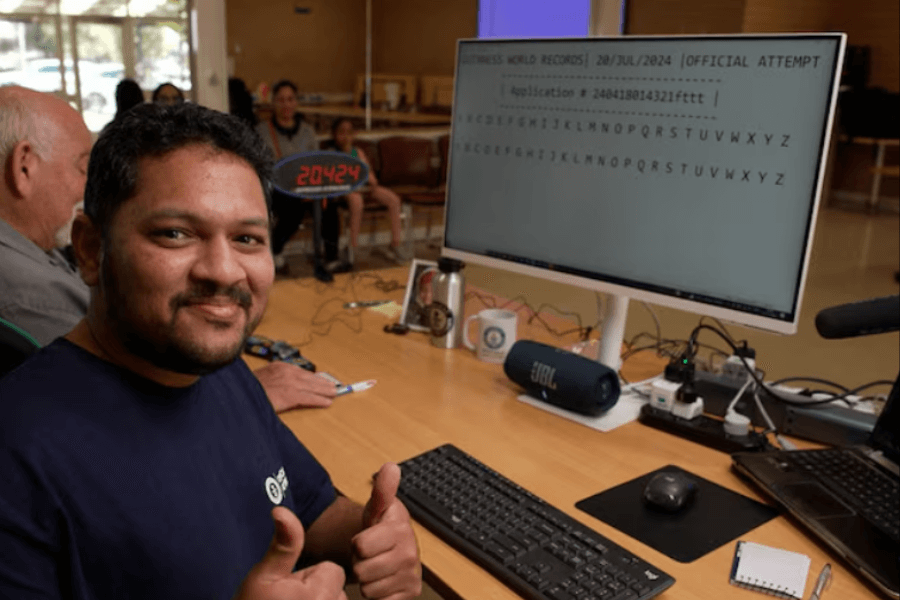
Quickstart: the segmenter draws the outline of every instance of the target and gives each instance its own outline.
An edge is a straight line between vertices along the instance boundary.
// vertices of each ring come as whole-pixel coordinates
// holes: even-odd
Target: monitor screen
[[[845,38],[843,34],[690,36],[506,40],[461,40],[458,45],[443,255],[721,318],[777,332],[795,332],[825,164]]]

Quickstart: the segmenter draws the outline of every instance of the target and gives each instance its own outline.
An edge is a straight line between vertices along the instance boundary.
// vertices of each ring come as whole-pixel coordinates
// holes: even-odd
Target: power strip
[[[639,421],[644,424],[679,436],[729,454],[741,451],[757,451],[774,449],[765,436],[752,431],[747,436],[735,436],[724,431],[723,421],[702,415],[689,420],[678,417],[667,411],[658,409],[650,403],[642,407],[639,417]]]
[[[763,392],[760,398],[775,426],[781,434],[804,438],[816,442],[834,445],[852,445],[865,443],[874,428],[877,415],[840,406],[836,403],[816,406],[791,405],[776,401]],[[726,408],[742,384],[720,375],[697,370],[695,377],[695,390],[704,400],[706,413],[718,416],[724,416]],[[735,406],[735,410],[750,417],[753,425],[767,427],[766,421],[758,409],[751,393],[746,392]],[[809,402],[809,397],[780,390],[779,395],[795,402]]]

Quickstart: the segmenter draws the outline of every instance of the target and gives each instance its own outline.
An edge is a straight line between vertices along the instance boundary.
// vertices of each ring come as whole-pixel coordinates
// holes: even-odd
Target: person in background
[[[75,268],[58,249],[64,242],[60,232],[69,230],[77,206],[83,199],[92,138],[81,117],[69,104],[55,96],[20,87],[0,87],[0,231],[0,317],[22,329],[43,346],[69,333],[87,313],[90,292]],[[336,395],[334,384],[308,371],[287,363],[273,362],[254,371],[274,408],[279,412],[301,407],[328,407]]]
[[[176,86],[168,81],[158,86],[154,91],[152,95],[152,102],[169,105],[179,104],[185,101],[184,93]]]
[[[145,103],[144,93],[138,83],[132,79],[127,78],[120,81],[116,88],[115,94],[116,104],[116,113],[114,118],[118,119],[122,114],[133,107]]]
[[[256,127],[258,120],[255,114],[253,106],[253,98],[248,89],[245,82],[241,78],[230,77],[228,81],[229,107],[229,112],[245,121],[249,126]]]
[[[88,306],[89,290],[59,248],[68,242],[62,238],[74,218],[76,206],[82,201],[91,144],[91,137],[80,115],[66,102],[54,96],[15,86],[0,88],[0,236],[0,317],[24,330],[40,344],[45,345],[72,329],[83,318]]]
[[[400,253],[401,229],[401,199],[396,193],[386,187],[379,185],[376,177],[371,168],[371,164],[362,149],[354,145],[355,132],[352,121],[348,118],[339,118],[332,123],[332,134],[331,149],[349,154],[360,159],[369,167],[368,184],[372,198],[388,208],[391,227],[391,241],[390,246],[377,249],[380,253],[393,262],[403,262]],[[363,195],[359,192],[353,192],[345,196],[350,214],[350,226],[349,241],[351,248],[348,256],[355,256],[361,224],[363,209]]]
[[[257,126],[257,132],[274,154],[276,162],[295,154],[318,150],[315,132],[298,111],[297,86],[289,80],[282,80],[273,85],[272,92],[273,116],[268,120],[260,122]],[[284,246],[297,230],[311,202],[298,199],[283,193],[276,189],[273,194],[272,208],[275,219],[272,234],[272,247],[277,272],[286,273],[286,261],[283,255]],[[321,232],[325,247],[324,262],[337,260],[337,243],[339,235],[339,216],[336,204],[328,202],[323,210]],[[321,280],[330,281],[332,277],[317,260],[315,275]]]

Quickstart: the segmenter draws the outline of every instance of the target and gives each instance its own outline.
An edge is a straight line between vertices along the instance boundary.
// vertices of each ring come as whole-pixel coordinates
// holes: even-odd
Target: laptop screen
[[[898,376],[891,391],[886,404],[876,423],[872,436],[872,446],[877,450],[881,450],[887,458],[896,463],[900,462],[900,376]]]

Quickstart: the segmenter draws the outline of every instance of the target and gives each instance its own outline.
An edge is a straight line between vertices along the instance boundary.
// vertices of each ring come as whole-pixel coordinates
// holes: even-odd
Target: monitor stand
[[[597,361],[613,370],[618,372],[621,366],[621,357],[629,300],[628,296],[621,296],[610,293],[607,297],[606,315],[605,313],[601,327],[601,333],[597,355]]]
[[[518,400],[561,417],[577,422],[602,432],[606,432],[637,419],[643,406],[647,401],[645,397],[627,388],[622,391],[617,402],[607,412],[595,417],[583,415],[558,407],[524,394],[519,396]],[[621,364],[621,357],[625,325],[629,300],[628,297],[609,294],[607,299],[606,308],[601,328],[601,335],[597,352],[597,361],[618,373]]]

